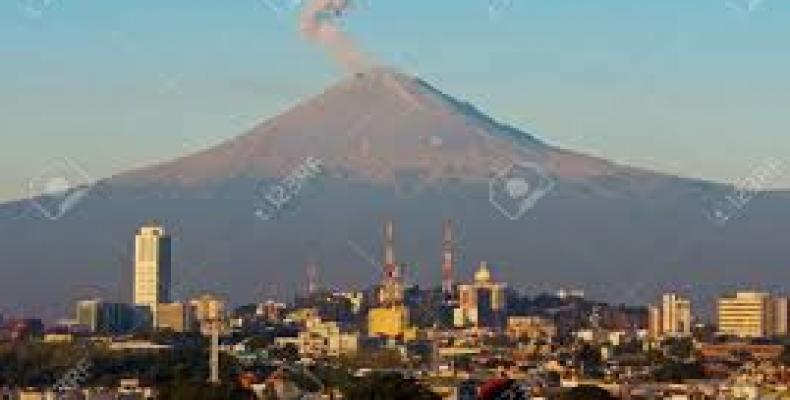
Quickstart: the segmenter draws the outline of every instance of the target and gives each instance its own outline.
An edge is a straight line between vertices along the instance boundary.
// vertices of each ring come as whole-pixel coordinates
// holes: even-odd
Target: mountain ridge
[[[111,181],[133,181],[151,175],[155,178],[188,184],[211,176],[189,177],[191,170],[219,170],[212,175],[221,178],[232,176],[253,176],[263,178],[283,175],[301,159],[311,156],[307,154],[287,160],[278,159],[278,153],[299,153],[295,146],[309,147],[316,140],[330,150],[323,161],[331,168],[372,172],[365,176],[375,181],[392,181],[394,169],[428,169],[425,174],[435,178],[443,173],[439,169],[459,169],[465,171],[458,178],[488,179],[491,172],[502,168],[493,167],[491,158],[505,156],[512,151],[512,144],[517,143],[521,158],[536,162],[547,162],[546,167],[561,175],[588,174],[597,175],[614,168],[636,172],[634,168],[616,165],[608,161],[548,145],[532,135],[494,120],[469,103],[455,99],[419,78],[409,76],[388,68],[379,68],[363,73],[358,73],[328,88],[318,95],[301,102],[282,114],[266,120],[246,133],[209,148],[190,155],[111,177]],[[454,165],[446,160],[431,158],[432,150],[456,142],[478,140],[475,146],[484,147],[482,160],[480,154],[456,154],[457,159],[477,158],[479,165]],[[392,126],[406,118],[412,118],[413,127]],[[423,134],[419,132],[438,128],[446,132]],[[386,165],[371,163],[371,158],[383,159]],[[333,135],[320,136],[322,131],[332,131]],[[292,139],[277,134],[284,130]],[[408,140],[415,140],[420,143],[403,143]],[[399,118],[388,114],[403,113]],[[460,152],[468,149],[455,148]],[[339,153],[346,156],[344,161]]]
[[[101,180],[80,202],[54,222],[37,213],[27,200],[0,205],[0,267],[0,305],[22,300],[63,305],[71,286],[104,285],[120,300],[129,300],[133,231],[155,217],[174,235],[174,275],[180,299],[205,289],[230,293],[237,302],[263,300],[262,286],[273,282],[291,293],[302,280],[299,268],[310,256],[326,268],[326,286],[361,287],[376,282],[379,273],[360,252],[379,255],[381,222],[390,217],[396,221],[399,260],[417,266],[415,281],[438,283],[442,220],[457,220],[459,244],[458,280],[466,280],[477,261],[488,260],[498,277],[517,286],[540,282],[556,287],[581,287],[602,300],[642,301],[684,283],[707,284],[699,293],[746,283],[768,285],[790,278],[786,265],[790,252],[782,238],[790,236],[789,191],[765,192],[754,196],[745,209],[733,210],[722,226],[711,219],[713,208],[733,190],[730,186],[639,169],[563,149],[493,120],[472,106],[447,95],[423,81],[389,70],[376,70],[368,74],[354,75],[237,137],[200,152]],[[557,184],[519,218],[511,219],[492,203],[492,178],[518,164],[540,169]],[[291,194],[281,212],[264,221],[255,216],[264,191],[277,186],[310,158],[319,161],[326,172]]]

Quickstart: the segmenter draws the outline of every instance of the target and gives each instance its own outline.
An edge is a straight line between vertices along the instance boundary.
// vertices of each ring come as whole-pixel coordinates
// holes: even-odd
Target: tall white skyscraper
[[[667,293],[662,296],[660,306],[650,306],[648,310],[649,320],[649,330],[652,337],[656,338],[670,336],[670,337],[687,336],[691,335],[691,327],[692,317],[690,300],[682,297],[674,293]]]
[[[162,303],[168,303],[170,299],[171,269],[171,242],[170,237],[166,235],[164,228],[157,224],[151,223],[141,227],[135,238],[135,258],[133,298],[135,305],[149,307],[154,315],[156,315],[156,305]]]

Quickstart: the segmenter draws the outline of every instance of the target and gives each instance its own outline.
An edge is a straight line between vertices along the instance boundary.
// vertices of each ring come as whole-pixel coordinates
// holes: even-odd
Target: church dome
[[[481,283],[490,282],[491,280],[491,274],[489,268],[488,270],[487,262],[483,261],[485,262],[481,262],[480,266],[476,272],[475,271],[474,278],[475,282]]]

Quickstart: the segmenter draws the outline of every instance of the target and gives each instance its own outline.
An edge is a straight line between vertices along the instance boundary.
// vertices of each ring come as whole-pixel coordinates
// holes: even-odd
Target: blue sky
[[[525,129],[547,141],[628,164],[689,176],[724,181],[739,181],[768,158],[782,160],[785,173],[773,186],[790,188],[790,1],[774,0],[740,0],[516,0],[491,15],[488,0],[365,0],[346,20],[346,28],[363,49],[379,61],[419,75],[447,93],[470,101],[496,118]],[[276,13],[262,0],[105,0],[5,0],[0,3],[0,155],[0,200],[27,196],[27,182],[59,158],[68,157],[96,178],[196,151],[236,135],[321,90],[343,74],[318,48],[302,40],[296,31],[296,13]]]

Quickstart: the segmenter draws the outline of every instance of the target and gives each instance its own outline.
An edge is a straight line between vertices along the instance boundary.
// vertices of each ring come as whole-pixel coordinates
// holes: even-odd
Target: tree
[[[618,400],[612,394],[604,389],[597,387],[598,386],[581,385],[564,392],[560,395],[559,400]]]
[[[163,400],[253,400],[256,395],[233,384],[227,384],[215,385],[199,381],[175,381],[163,386],[157,398]]]
[[[597,377],[602,376],[602,362],[600,349],[589,344],[585,343],[578,349],[574,355],[576,362],[582,366],[586,376],[590,376]]]
[[[779,357],[779,361],[785,366],[790,366],[790,345],[785,344],[787,345],[784,345],[783,350]]]
[[[681,383],[686,380],[691,379],[703,379],[707,377],[701,364],[695,362],[693,363],[688,363],[673,361],[669,361],[658,366],[653,373],[655,379],[660,382],[668,382]]]
[[[665,349],[668,356],[677,359],[681,360],[690,358],[692,356],[694,349],[693,340],[690,338],[671,338],[664,342]]]
[[[381,369],[393,369],[406,367],[401,355],[396,349],[377,349],[358,353],[352,356],[342,357],[340,361],[342,365],[356,369],[362,368]]]
[[[358,379],[349,386],[343,389],[344,396],[348,399],[402,400],[441,400],[440,396],[412,379],[405,379],[397,374],[385,374],[377,373],[366,377]]]

